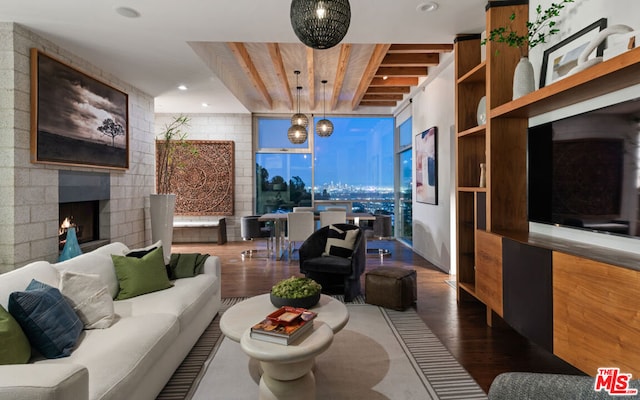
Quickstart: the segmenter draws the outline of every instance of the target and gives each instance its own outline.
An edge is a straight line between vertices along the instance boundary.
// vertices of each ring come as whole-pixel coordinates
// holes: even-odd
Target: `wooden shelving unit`
[[[526,222],[526,198],[516,199],[508,191],[519,183],[515,177],[502,175],[495,168],[515,168],[518,175],[525,176],[525,170],[517,162],[526,142],[519,138],[510,138],[507,132],[513,128],[520,128],[519,121],[493,120],[491,110],[510,101],[513,71],[520,57],[519,50],[505,45],[489,42],[485,46],[486,60],[481,62],[480,35],[461,35],[455,40],[456,86],[456,152],[457,168],[456,183],[457,191],[458,299],[464,301],[466,294],[476,298],[476,229],[491,230],[493,226],[513,225],[515,219],[523,217],[519,213],[525,212],[524,222]],[[511,14],[528,15],[528,5],[517,1],[498,2],[490,1],[486,13],[486,31],[509,24]],[[478,125],[478,104],[484,95],[487,106],[487,124]],[[480,187],[480,163],[486,164],[486,187]],[[515,207],[507,211],[502,196],[507,196],[506,201],[515,202]],[[526,29],[523,21],[519,27],[515,21],[512,25],[518,30]],[[526,229],[522,223],[517,222],[518,229]]]
[[[630,373],[639,374],[638,357],[629,356],[640,354],[637,338],[640,322],[632,316],[640,306],[633,294],[640,290],[640,269],[635,258],[627,260],[625,255],[610,249],[604,256],[591,248],[571,248],[572,244],[558,244],[555,239],[542,239],[528,232],[526,188],[526,149],[529,118],[538,115],[600,96],[640,83],[640,48],[636,48],[512,101],[512,77],[519,55],[518,51],[492,42],[486,43],[487,61],[480,63],[480,35],[464,35],[455,41],[456,105],[456,137],[457,257],[458,301],[478,299],[487,306],[487,323],[495,313],[516,329],[535,342],[537,332],[530,334],[531,325],[548,339],[545,348],[589,374],[595,375],[597,366],[606,365],[618,367]],[[487,32],[494,27],[508,25],[510,14],[528,15],[528,4],[518,1],[490,1],[487,8]],[[553,306],[552,321],[522,312],[517,306],[533,302],[517,288],[521,282]],[[476,117],[477,103],[485,95],[488,108],[486,124],[478,126]],[[480,163],[486,163],[486,187],[479,187]],[[540,272],[542,264],[554,275],[547,277]],[[518,320],[530,326],[519,327]],[[536,258],[522,254],[539,254]],[[515,30],[523,31],[526,27],[520,26]]]

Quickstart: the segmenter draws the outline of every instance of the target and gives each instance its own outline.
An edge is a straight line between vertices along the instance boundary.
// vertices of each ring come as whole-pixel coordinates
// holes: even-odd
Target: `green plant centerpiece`
[[[563,0],[558,3],[553,3],[547,9],[543,10],[541,4],[536,7],[536,19],[533,21],[526,21],[527,30],[526,34],[520,34],[514,30],[512,24],[516,17],[514,12],[510,17],[510,22],[509,26],[498,27],[490,31],[485,39],[481,43],[483,46],[488,41],[492,41],[501,43],[505,43],[509,46],[519,48],[522,57],[528,57],[528,50],[539,44],[547,42],[548,37],[557,33],[560,31],[556,27],[556,22],[552,19],[558,16],[567,3],[573,3],[575,0]]]
[[[320,298],[322,287],[315,281],[309,278],[292,276],[292,277],[282,280],[272,287],[270,294],[270,298],[273,305],[277,307],[288,306],[306,308],[310,308],[316,305]]]

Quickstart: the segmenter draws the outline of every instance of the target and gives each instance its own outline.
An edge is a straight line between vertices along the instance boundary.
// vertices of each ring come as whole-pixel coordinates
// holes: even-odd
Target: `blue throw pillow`
[[[58,289],[32,279],[28,287],[23,292],[14,292],[10,294],[8,305],[9,311],[22,328],[32,346],[46,358],[59,358],[69,356],[77,341],[83,329],[82,323],[72,308],[66,301]]]

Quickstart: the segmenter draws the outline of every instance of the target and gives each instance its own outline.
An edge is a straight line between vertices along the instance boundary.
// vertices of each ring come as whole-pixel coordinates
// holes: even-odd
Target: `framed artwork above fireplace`
[[[48,163],[116,169],[127,169],[129,165],[129,136],[128,95],[123,92],[80,71],[32,47],[31,52],[31,158],[33,163]]]

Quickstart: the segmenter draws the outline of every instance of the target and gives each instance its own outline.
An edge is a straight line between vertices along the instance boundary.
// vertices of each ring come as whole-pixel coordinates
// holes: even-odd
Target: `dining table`
[[[275,255],[276,259],[281,260],[286,252],[284,250],[284,237],[287,220],[287,216],[288,212],[277,212],[273,213],[267,213],[260,216],[258,221],[269,222],[273,222],[274,226]],[[358,226],[360,221],[372,221],[376,218],[373,214],[365,212],[346,212],[346,221]],[[316,211],[314,214],[314,220],[320,220],[320,212]]]

